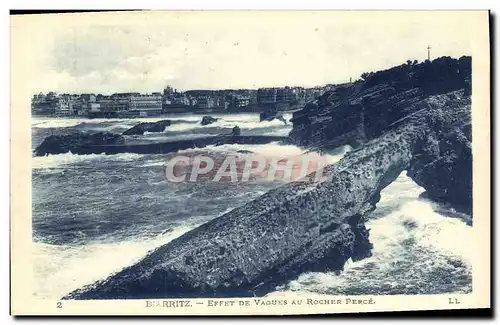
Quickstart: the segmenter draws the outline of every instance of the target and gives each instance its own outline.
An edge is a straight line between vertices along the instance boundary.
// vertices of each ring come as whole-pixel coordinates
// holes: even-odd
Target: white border
[[[399,1],[350,1],[339,3],[332,6],[324,1],[310,0],[306,2],[293,0],[281,2],[266,0],[240,1],[237,5],[229,1],[212,0],[208,3],[201,0],[185,0],[176,4],[169,3],[158,6],[158,1],[144,0],[140,2],[125,0],[118,2],[103,3],[103,1],[90,0],[86,1],[59,1],[50,0],[41,2],[37,1],[9,1],[2,2],[7,8],[24,9],[42,9],[46,8],[61,9],[80,9],[84,8],[117,9],[137,8],[139,6],[154,9],[216,9],[220,8],[231,9],[249,9],[253,8],[266,9],[385,9],[479,9],[493,8],[498,13],[498,1],[491,1],[477,0],[473,2],[459,1],[448,2],[444,1],[432,1],[424,0],[416,2],[406,3]],[[0,120],[0,132],[3,132],[0,142],[6,159],[2,161],[2,191],[1,195],[4,211],[4,216],[8,216],[9,208],[9,151],[9,115],[8,111],[9,85],[9,74],[4,73],[4,84],[2,88],[4,103],[4,107],[1,111]],[[9,19],[7,14],[2,16],[4,29],[1,35],[5,45],[3,62],[7,65],[3,71],[8,71],[9,57],[8,45],[9,37],[8,23]],[[9,285],[5,280],[2,300],[4,306],[9,306]],[[8,237],[4,236],[3,260],[6,261],[9,256],[8,245],[9,247]],[[6,280],[10,274],[8,268],[4,266],[2,278]],[[3,217],[4,228],[7,232],[9,226],[8,218]],[[499,116],[497,112],[495,121],[498,125]],[[498,201],[500,194],[496,194],[494,200]],[[349,320],[349,324],[359,322],[356,320]],[[278,319],[266,320],[261,319],[260,321],[275,321]],[[13,321],[12,317],[4,320],[9,321]],[[494,92],[499,91],[496,85]],[[496,222],[496,230],[498,230],[498,222]],[[495,42],[498,36],[495,32]],[[3,315],[8,315],[4,311]]]

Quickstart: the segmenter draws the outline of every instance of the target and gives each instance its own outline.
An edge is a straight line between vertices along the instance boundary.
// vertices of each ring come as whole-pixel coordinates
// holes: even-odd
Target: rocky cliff
[[[293,141],[300,145],[314,148],[331,147],[348,143],[358,145],[379,136],[394,127],[397,121],[415,112],[426,108],[423,100],[432,96],[462,89],[466,90],[466,95],[470,95],[471,67],[471,57],[464,56],[459,59],[444,57],[418,64],[410,61],[400,66],[374,73],[366,73],[362,75],[363,79],[353,83],[340,85],[325,93],[316,100],[307,104],[303,109],[294,113],[292,118],[293,126],[290,136]]]
[[[362,75],[363,80],[348,84],[340,85],[325,93],[317,100],[307,104],[302,110],[295,112],[292,120],[293,128],[290,134],[291,141],[297,144],[314,149],[327,149],[346,144],[356,147],[387,132],[404,123],[406,118],[420,112],[424,112],[437,105],[448,105],[451,111],[456,104],[443,94],[461,90],[461,97],[470,99],[471,87],[471,57],[464,56],[458,59],[444,57],[418,64],[410,61],[400,66],[374,73],[366,73]],[[425,139],[421,150],[408,170],[408,174],[416,183],[425,188],[429,198],[450,204],[457,209],[468,213],[472,212],[472,180],[471,125],[469,116],[465,123],[458,128],[449,128],[445,125],[438,125],[434,128],[440,134],[431,134]]]
[[[127,143],[122,135],[101,132],[92,134],[78,132],[71,134],[57,136],[53,135],[46,137],[44,140],[34,151],[34,156],[43,156],[53,154],[57,154],[70,152],[74,154],[110,154],[127,153],[150,154],[165,154],[182,150],[196,148],[202,148],[208,146],[220,146],[226,144],[252,144],[256,145],[277,142],[288,143],[289,138],[278,136],[241,135],[239,128],[233,128],[232,133],[223,135],[202,137],[198,138],[177,140],[162,142],[156,142],[144,144],[139,144]]]
[[[340,271],[348,259],[358,260],[372,254],[369,234],[364,225],[365,216],[374,209],[380,198],[380,192],[404,170],[410,170],[418,181],[432,193],[441,193],[441,188],[431,176],[443,170],[435,160],[453,151],[459,157],[458,148],[466,150],[467,127],[470,123],[470,98],[464,89],[440,95],[431,95],[420,100],[413,100],[406,105],[407,118],[391,121],[380,121],[379,125],[387,126],[376,138],[363,119],[358,120],[344,106],[343,110],[356,128],[352,130],[346,126],[342,134],[364,132],[364,137],[355,138],[360,142],[358,149],[350,152],[340,161],[327,167],[322,179],[318,182],[312,177],[284,185],[189,232],[152,252],[139,262],[103,280],[70,293],[63,299],[125,299],[179,297],[197,297],[260,296],[274,289],[276,285],[289,280],[306,271]],[[327,135],[308,129],[319,139],[330,140]],[[353,102],[353,108],[362,112],[366,109]],[[315,123],[329,131],[327,123],[320,123],[316,118]],[[451,171],[442,178],[454,177],[457,171]],[[343,124],[330,118],[331,123]],[[427,166],[433,166],[430,175]],[[341,132],[331,130],[333,135]]]
[[[45,138],[44,140],[34,151],[35,156],[42,156],[70,152],[77,154],[83,154],[90,153],[89,148],[94,147],[98,147],[119,145],[123,145],[125,141],[122,135],[106,132],[99,132],[91,134],[79,132],[78,133],[62,135],[51,135]]]

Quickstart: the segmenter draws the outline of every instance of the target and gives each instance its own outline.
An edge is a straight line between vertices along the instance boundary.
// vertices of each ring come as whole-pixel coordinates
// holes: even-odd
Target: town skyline
[[[32,96],[31,103],[31,110],[33,115],[57,116],[119,117],[146,116],[152,116],[175,112],[215,111],[224,112],[259,112],[271,110],[286,110],[295,109],[316,98],[335,85],[328,85],[321,87],[308,88],[298,87],[281,87],[250,89],[200,90],[179,91],[170,86],[166,86],[162,92],[143,93],[135,92],[114,93],[109,95],[90,93],[72,93],[40,92]]]

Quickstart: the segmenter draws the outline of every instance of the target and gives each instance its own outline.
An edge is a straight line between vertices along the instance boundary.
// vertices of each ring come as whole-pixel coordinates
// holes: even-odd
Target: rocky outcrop
[[[290,134],[291,140],[298,145],[314,148],[330,148],[345,144],[357,146],[386,132],[394,127],[397,121],[418,111],[426,108],[422,101],[431,96],[458,90],[465,89],[466,95],[470,93],[471,65],[471,57],[464,56],[459,59],[444,57],[421,63],[411,62],[386,70],[373,73],[363,74],[364,80],[336,86],[322,95],[316,100],[307,104],[303,109],[294,113],[292,118],[293,128]]]
[[[277,284],[290,280],[305,271],[340,271],[348,259],[358,260],[371,255],[370,239],[364,224],[365,216],[374,209],[380,198],[380,191],[397,178],[402,171],[417,165],[419,171],[433,154],[425,154],[427,140],[431,137],[440,143],[453,137],[448,131],[463,128],[470,120],[470,99],[461,91],[441,96],[432,96],[415,105],[427,104],[426,108],[394,124],[390,130],[350,152],[337,163],[327,166],[320,181],[315,181],[315,175],[310,175],[303,181],[292,182],[270,191],[260,197],[213,220],[156,249],[139,262],[103,280],[68,294],[64,299],[127,299],[134,298],[260,296],[274,289]]]
[[[471,56],[458,59],[444,57],[422,63],[410,62],[387,70],[362,75],[364,80],[349,84],[339,85],[324,93],[319,99],[307,104],[301,111],[295,112],[292,119],[293,128],[289,136],[293,143],[313,149],[330,149],[346,144],[357,147],[390,131],[405,122],[407,118],[436,106],[448,105],[464,105],[444,94],[455,91],[460,91],[460,98],[470,100],[471,86]],[[449,203],[459,211],[472,212],[472,162],[470,117],[469,122],[453,129],[447,129],[443,126],[436,127],[440,134],[430,133],[422,145],[422,149],[408,171],[408,175],[418,184],[426,189],[428,197],[443,202]]]
[[[171,121],[169,120],[160,120],[162,121],[152,122],[144,122],[140,123],[129,129],[123,132],[123,135],[142,135],[146,132],[162,132],[166,129],[165,128],[171,125]]]
[[[420,150],[416,152],[413,160],[406,174],[426,190],[425,195],[431,199],[449,204],[459,211],[471,215],[472,211],[472,133],[470,111],[464,111],[460,123],[449,125],[440,119],[433,120],[433,130],[419,145]],[[457,92],[457,97],[462,100],[451,100],[449,95],[436,96],[428,100],[429,105],[437,105],[444,104],[450,109],[455,109],[452,105],[470,105],[470,97],[466,96],[465,92]]]
[[[85,133],[79,133],[64,135],[53,135],[46,137],[42,143],[36,148],[34,152],[36,156],[44,156],[50,154],[55,154],[71,152],[75,154],[87,154],[91,149],[99,146],[120,145],[124,145],[124,140],[123,136],[106,132],[100,132],[91,134]]]
[[[49,136],[36,148],[34,152],[36,156],[42,156],[48,154],[57,154],[69,152],[76,154],[110,154],[127,153],[150,154],[165,154],[185,149],[200,148],[208,146],[218,146],[226,144],[251,144],[255,145],[276,142],[287,143],[288,137],[272,136],[263,136],[253,135],[243,136],[230,134],[191,139],[143,144],[125,144],[123,136],[110,133],[104,134],[100,133],[93,135],[78,133],[77,134],[60,136]]]
[[[210,116],[203,116],[203,117],[200,123],[202,125],[208,125],[213,123],[217,121],[218,119],[219,118],[215,118]]]

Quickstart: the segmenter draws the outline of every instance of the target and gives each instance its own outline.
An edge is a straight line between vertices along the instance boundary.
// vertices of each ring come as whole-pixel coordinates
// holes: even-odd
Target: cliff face
[[[319,99],[306,105],[301,111],[295,112],[292,120],[293,128],[289,136],[294,143],[302,146],[321,149],[333,148],[345,144],[357,147],[363,143],[376,138],[402,124],[409,117],[420,112],[428,111],[434,106],[447,106],[451,110],[453,105],[464,105],[444,94],[461,90],[460,97],[470,99],[471,87],[471,56],[458,59],[444,57],[418,64],[412,62],[383,71],[364,74],[363,81],[338,86],[322,95]],[[408,174],[416,183],[425,188],[430,198],[449,203],[455,208],[468,213],[472,212],[472,165],[470,116],[466,116],[464,125],[448,129],[445,125],[436,125],[434,133],[430,134],[421,145],[421,150],[408,168]]]
[[[356,260],[370,256],[372,246],[364,223],[366,214],[373,210],[380,199],[380,191],[396,179],[404,169],[410,169],[417,173],[424,169],[429,160],[446,153],[448,141],[454,145],[453,139],[463,139],[457,134],[448,131],[467,129],[466,125],[470,123],[470,100],[462,90],[443,95],[431,96],[407,108],[416,113],[395,124],[386,132],[345,155],[343,159],[327,167],[321,181],[315,183],[314,175],[306,180],[286,184],[191,231],[152,252],[141,261],[104,280],[70,293],[63,299],[126,299],[176,297],[195,297],[260,296],[274,289],[277,284],[293,279],[301,273],[309,271],[341,271],[349,258]],[[426,142],[435,140],[438,144],[430,153]],[[422,184],[432,183],[432,178],[425,176],[420,179]],[[418,109],[424,105],[426,109]]]
[[[453,123],[449,124],[443,119],[439,118],[429,121],[432,132],[418,144],[418,148],[406,174],[413,179],[416,183],[426,189],[426,193],[428,197],[440,202],[448,203],[456,209],[471,215],[472,211],[472,134],[470,109],[458,115]],[[428,99],[427,103],[432,106],[442,105],[451,112],[457,109],[457,105],[461,107],[470,106],[470,100],[465,91],[453,93],[454,97],[447,95],[434,96]]]
[[[426,108],[423,100],[432,96],[466,88],[466,94],[470,94],[471,66],[471,57],[464,57],[457,59],[444,57],[418,64],[410,62],[387,70],[362,75],[364,80],[348,84],[340,85],[325,93],[318,99],[306,105],[302,110],[295,112],[292,119],[293,129],[289,136],[298,145],[316,148],[329,148],[344,144],[358,145],[381,135],[394,127],[399,120],[415,112]]]

